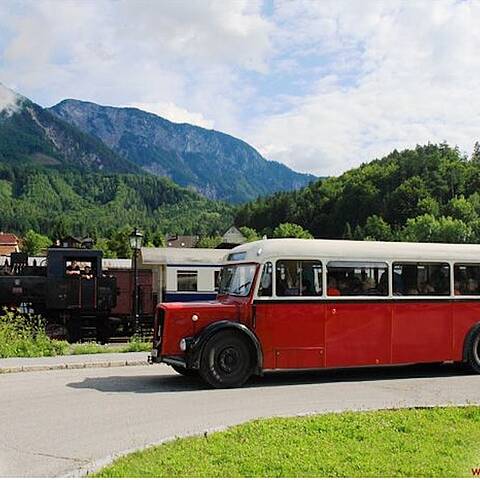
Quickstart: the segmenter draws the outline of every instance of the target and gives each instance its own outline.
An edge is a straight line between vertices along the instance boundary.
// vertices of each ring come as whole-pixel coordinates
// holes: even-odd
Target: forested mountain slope
[[[318,181],[296,192],[276,194],[242,206],[236,215],[236,224],[252,227],[260,232],[269,233],[280,223],[296,223],[307,229],[317,238],[345,238],[389,240],[463,242],[480,242],[480,149],[478,145],[470,160],[447,144],[435,145],[429,144],[400,152],[396,151],[385,157],[351,170],[338,177]]]
[[[22,234],[31,229],[55,239],[67,234],[110,238],[119,231],[139,226],[149,238],[162,238],[165,233],[208,234],[225,231],[232,222],[232,207],[206,199],[195,193],[179,187],[167,179],[146,175],[124,174],[110,174],[29,167],[14,167],[0,163],[0,223],[2,230]]]
[[[133,108],[121,108],[101,106],[93,103],[74,100],[64,100],[49,110],[89,134],[95,135],[116,152],[147,171],[156,175],[167,176],[180,185],[192,187],[209,198],[239,203],[278,191],[294,190],[306,185],[315,178],[311,175],[297,173],[280,163],[266,160],[253,148],[245,142],[224,133],[187,124],[176,124],[156,115]]]

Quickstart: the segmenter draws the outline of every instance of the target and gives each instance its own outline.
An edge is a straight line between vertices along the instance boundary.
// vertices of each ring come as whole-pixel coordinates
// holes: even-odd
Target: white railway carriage
[[[146,247],[141,249],[140,268],[151,269],[153,273],[153,292],[157,297],[159,302],[192,301],[213,300],[217,294],[219,273],[225,258],[230,250],[216,249],[188,248],[150,248]]]

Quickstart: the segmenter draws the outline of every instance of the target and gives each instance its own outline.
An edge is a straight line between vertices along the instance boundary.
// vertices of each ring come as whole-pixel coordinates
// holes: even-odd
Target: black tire
[[[215,388],[234,388],[243,385],[253,373],[254,361],[251,349],[249,343],[242,335],[232,331],[224,331],[216,334],[207,341],[203,349],[200,361],[200,375],[208,384]]]
[[[466,356],[465,360],[469,367],[475,372],[480,374],[480,326],[472,331],[469,335],[466,345]]]
[[[188,377],[192,377],[197,375],[198,373],[198,371],[193,369],[189,369],[185,367],[175,365],[171,365],[171,366],[173,369],[174,370],[181,375]]]

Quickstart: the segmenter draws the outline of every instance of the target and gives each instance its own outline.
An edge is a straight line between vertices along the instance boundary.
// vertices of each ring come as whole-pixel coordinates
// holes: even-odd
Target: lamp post
[[[138,326],[139,306],[138,302],[139,298],[138,291],[138,257],[143,241],[143,235],[139,229],[135,228],[131,234],[129,239],[131,247],[133,251],[133,267],[134,271],[133,286],[133,315],[134,333],[136,334],[138,331]]]

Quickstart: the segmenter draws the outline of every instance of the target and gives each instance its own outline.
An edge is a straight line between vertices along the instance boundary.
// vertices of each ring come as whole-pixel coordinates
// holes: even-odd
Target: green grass
[[[0,358],[15,357],[33,357],[52,356],[66,354],[69,346],[67,342],[63,341],[53,340],[46,335],[43,321],[40,317],[32,315],[23,316],[14,311],[5,311],[0,317]]]
[[[319,415],[314,416],[254,421],[212,435],[180,439],[123,457],[94,475],[101,477],[381,477],[472,477],[472,468],[480,467],[480,406],[459,408],[412,409]]]
[[[126,344],[115,344],[103,345],[93,342],[74,344],[70,345],[67,354],[77,355],[84,354],[111,353],[117,353],[138,352],[149,351],[151,348],[151,343],[145,342],[134,339]]]
[[[150,350],[151,344],[134,337],[126,344],[101,345],[93,342],[78,344],[70,344],[64,341],[50,339],[46,334],[44,321],[40,316],[20,314],[16,311],[4,310],[0,315],[0,358],[19,357],[39,357],[71,354],[76,355],[84,354],[141,352]]]

